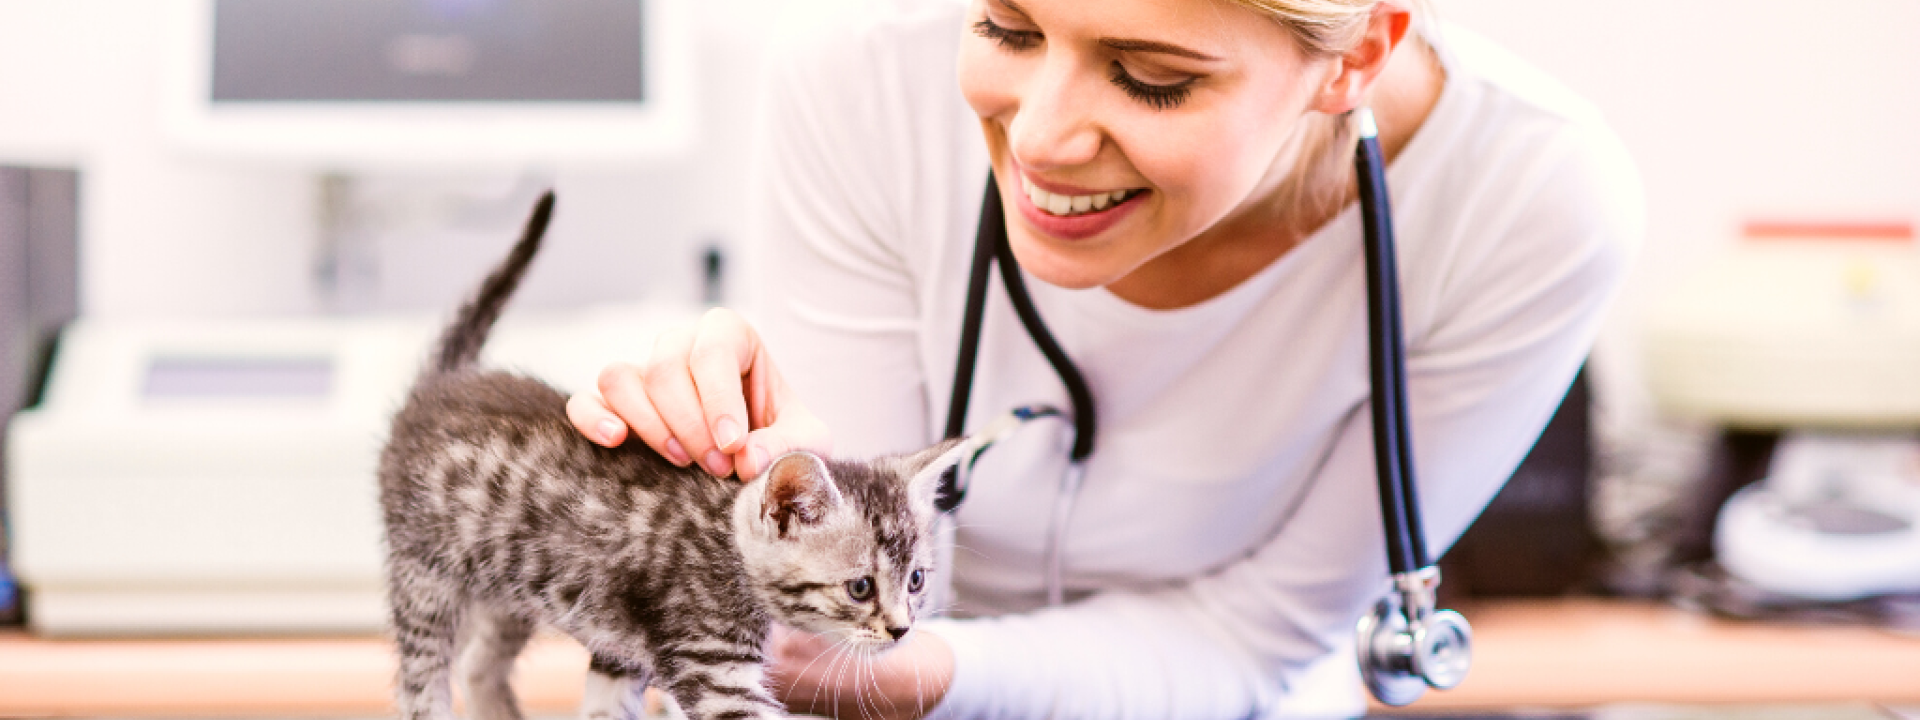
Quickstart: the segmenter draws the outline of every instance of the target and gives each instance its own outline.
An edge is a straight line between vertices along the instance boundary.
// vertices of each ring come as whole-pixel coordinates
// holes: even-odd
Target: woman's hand
[[[921,719],[941,701],[952,680],[954,662],[951,648],[937,635],[917,629],[909,633],[898,645],[880,654],[868,654],[837,643],[828,637],[776,626],[768,647],[775,693],[790,712],[863,720]]]
[[[666,331],[656,339],[651,355],[642,366],[615,362],[600,373],[597,392],[576,394],[568,400],[567,413],[576,429],[594,442],[611,448],[625,442],[629,428],[650,448],[682,468],[696,461],[708,472],[721,478],[736,472],[743,481],[759,475],[775,457],[800,448],[826,453],[832,444],[825,426],[800,403],[775,368],[758,334],[735,312],[718,308],[708,311],[695,325]]]

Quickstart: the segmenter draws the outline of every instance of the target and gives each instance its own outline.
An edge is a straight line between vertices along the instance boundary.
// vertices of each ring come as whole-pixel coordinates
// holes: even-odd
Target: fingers
[[[704,315],[688,349],[687,364],[716,450],[729,455],[739,454],[745,447],[750,421],[747,392],[755,385],[748,380],[762,363],[763,352],[758,336],[739,315],[717,307]],[[755,398],[759,405],[764,406],[764,398]]]
[[[581,434],[596,443],[606,447],[616,447],[625,441],[628,425],[606,405],[598,393],[578,393],[568,398],[566,409],[570,421]]]
[[[593,441],[609,447],[622,443],[629,431],[668,460],[682,467],[695,463],[717,477],[736,474],[748,481],[763,472],[773,459],[789,451],[806,449],[824,453],[830,449],[830,437],[824,425],[797,400],[774,366],[756,331],[742,318],[729,310],[716,309],[703,316],[697,325],[670,330],[658,336],[648,359],[643,365],[613,364],[599,375],[598,394],[584,393],[568,399],[568,417],[574,426]]]
[[[744,319],[730,310],[715,308],[704,315],[689,347],[686,365],[694,383],[716,452],[724,454],[742,481],[759,476],[776,456],[802,448],[825,453],[830,445],[825,426],[799,403],[776,369],[760,337]]]
[[[737,456],[740,475],[744,479],[755,477],[764,471],[773,459],[791,451],[808,450],[824,455],[831,452],[831,437],[826,427],[795,395],[761,345],[751,368],[744,378],[750,410],[754,412],[750,419],[756,429],[750,434],[747,444]]]
[[[743,479],[750,479],[765,471],[773,459],[797,450],[807,450],[823,455],[831,453],[831,439],[824,425],[812,414],[796,403],[783,407],[778,423],[751,432],[743,450],[736,458],[738,472]]]
[[[684,467],[692,461],[682,443],[675,439],[649,397],[642,381],[642,371],[638,367],[623,363],[613,363],[603,370],[598,381],[600,406],[615,414],[624,425],[632,428],[644,443],[674,464]],[[569,410],[571,418],[577,402],[569,402]],[[577,428],[582,423],[577,418],[574,422]]]
[[[684,456],[699,464],[711,474],[722,478],[733,473],[732,459],[716,448],[689,366],[689,358],[696,334],[696,328],[677,328],[662,333],[656,338],[654,348],[642,374],[641,386],[666,432],[677,442]]]

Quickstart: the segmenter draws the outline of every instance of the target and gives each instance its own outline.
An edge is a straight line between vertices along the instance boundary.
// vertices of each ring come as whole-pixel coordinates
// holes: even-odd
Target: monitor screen
[[[182,149],[211,156],[288,164],[325,172],[486,168],[516,172],[531,167],[631,166],[688,153],[697,134],[692,4],[703,0],[190,0],[183,2],[168,83],[164,130]]]
[[[540,102],[637,103],[644,100],[642,11],[637,0],[215,0],[210,91],[214,102]]]
[[[322,357],[178,356],[161,356],[152,359],[147,366],[141,395],[150,400],[265,398],[290,398],[321,399],[327,397],[332,390],[334,370],[331,358]]]

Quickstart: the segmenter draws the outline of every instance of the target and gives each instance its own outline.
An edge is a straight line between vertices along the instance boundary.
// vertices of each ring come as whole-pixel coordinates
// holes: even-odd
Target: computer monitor
[[[619,164],[682,152],[691,146],[696,125],[689,22],[683,0],[194,0],[179,29],[167,119],[169,134],[189,150],[288,162],[330,170]]]

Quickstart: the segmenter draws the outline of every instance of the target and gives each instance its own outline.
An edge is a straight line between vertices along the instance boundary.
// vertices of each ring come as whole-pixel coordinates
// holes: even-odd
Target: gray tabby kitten
[[[563,395],[536,379],[474,367],[488,331],[532,259],[551,215],[553,197],[543,196],[516,247],[444,332],[435,356],[396,417],[379,468],[393,627],[399,651],[398,705],[403,718],[452,718],[449,681],[457,650],[467,659],[463,673],[472,717],[492,720],[521,718],[507,674],[538,622],[554,626],[582,642],[592,654],[593,686],[617,688],[620,701],[587,713],[632,716],[640,689],[652,680],[696,720],[775,717],[782,710],[765,686],[763,646],[772,621],[833,636],[868,652],[892,646],[912,627],[929,580],[935,483],[960,450],[954,440],[910,456],[851,463],[797,452],[781,457],[747,485],[674,466],[637,441],[609,450],[584,439],[568,422]]]

